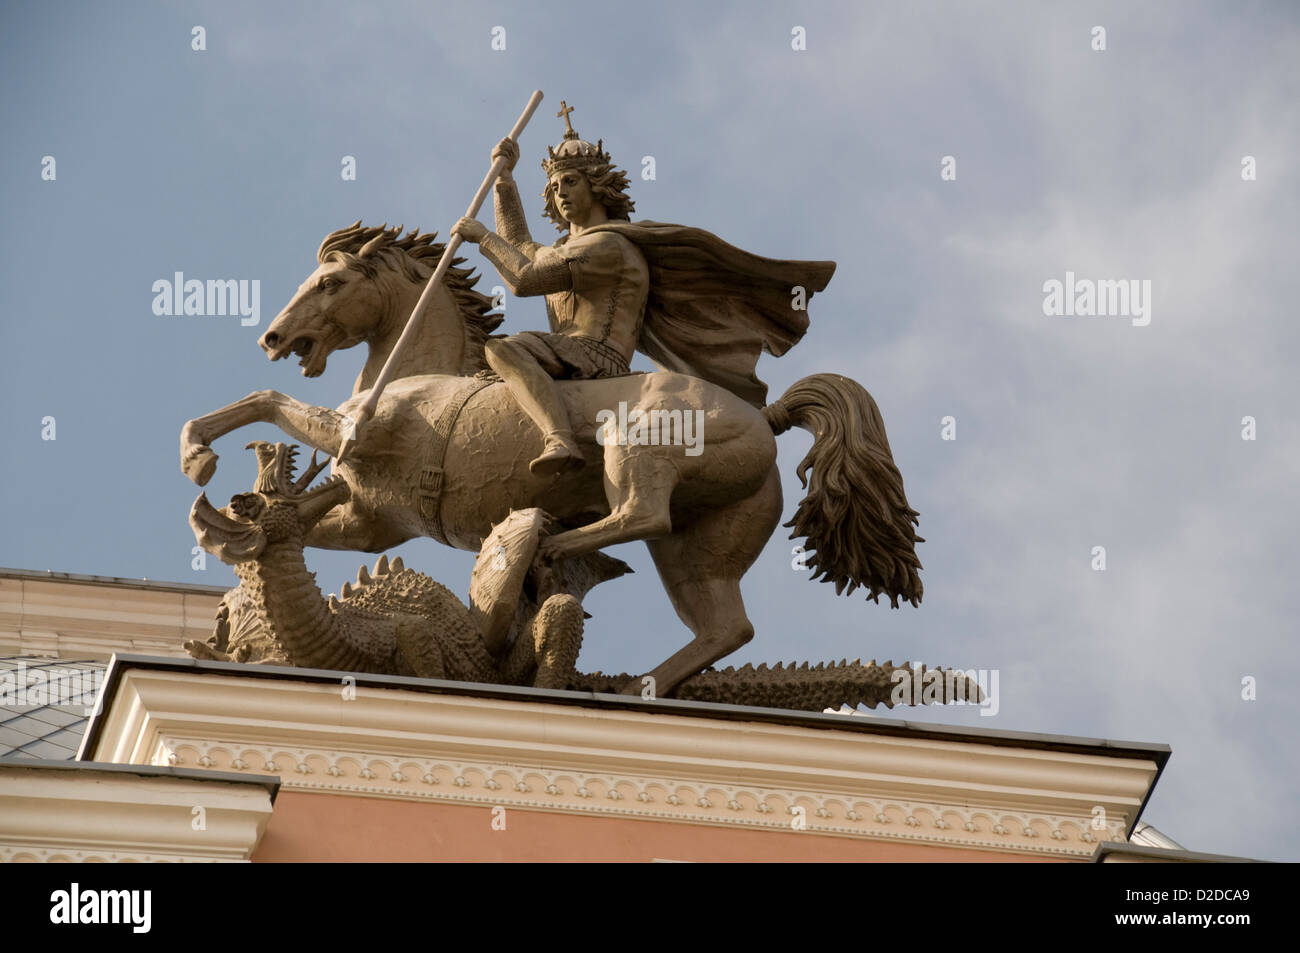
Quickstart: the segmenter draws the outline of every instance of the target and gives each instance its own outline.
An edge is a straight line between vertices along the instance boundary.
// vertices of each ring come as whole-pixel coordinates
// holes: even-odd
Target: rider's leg
[[[487,363],[506,383],[515,399],[543,433],[545,441],[542,453],[530,463],[530,471],[540,475],[550,475],[583,466],[584,459],[575,439],[566,409],[554,385],[553,377],[541,365],[531,351],[507,339],[493,338],[486,341],[485,352]]]
[[[543,538],[538,551],[543,561],[552,562],[583,555],[620,543],[666,535],[672,531],[670,505],[673,492],[680,477],[679,465],[658,447],[624,446],[608,443],[604,447],[604,486],[610,514],[603,519]]]

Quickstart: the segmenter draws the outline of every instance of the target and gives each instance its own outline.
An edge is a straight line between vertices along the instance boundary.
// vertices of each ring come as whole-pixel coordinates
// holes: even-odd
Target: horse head
[[[357,388],[368,387],[402,330],[445,246],[432,240],[436,236],[413,230],[402,238],[402,227],[367,227],[358,222],[328,235],[318,249],[318,266],[262,335],[259,344],[273,362],[297,354],[304,377],[320,376],[332,352],[368,342],[375,365],[364,370]],[[488,313],[493,300],[473,290],[477,278],[468,270],[452,266],[424,319],[426,326],[405,355],[398,375],[475,372],[482,366],[482,342],[503,318]]]

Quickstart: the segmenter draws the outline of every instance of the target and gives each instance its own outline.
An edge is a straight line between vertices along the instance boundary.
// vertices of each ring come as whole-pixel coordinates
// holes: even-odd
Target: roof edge
[[[278,776],[165,766],[124,764],[89,761],[64,761],[43,759],[15,760],[0,760],[0,771],[9,768],[60,771],[98,772],[154,778],[171,778],[188,781],[249,784],[266,789],[273,805],[282,783]]]
[[[1140,857],[1156,861],[1198,863],[1272,863],[1272,861],[1178,849],[1151,847],[1111,841],[1103,841],[1097,845],[1091,860],[1092,863],[1103,863],[1105,857],[1114,854],[1122,854]]]
[[[357,687],[391,688],[434,693],[629,711],[657,712],[716,719],[756,721],[825,730],[836,730],[954,742],[982,744],[1155,761],[1157,768],[1147,800],[1173,751],[1168,745],[1036,733],[978,729],[964,726],[939,726],[886,718],[863,719],[835,713],[809,712],[671,699],[646,700],[632,696],[394,676],[115,653],[111,658],[100,695],[76,758],[82,762],[98,741],[104,719],[104,699],[112,696],[123,673],[131,668],[247,678],[283,679],[336,684],[343,675],[353,676]],[[1133,821],[1135,826],[1146,804],[1145,800]]]
[[[0,579],[9,578],[24,581],[50,581],[115,588],[173,592],[223,596],[232,587],[228,586],[150,580],[146,578],[139,579],[48,571],[29,570],[0,567]]]

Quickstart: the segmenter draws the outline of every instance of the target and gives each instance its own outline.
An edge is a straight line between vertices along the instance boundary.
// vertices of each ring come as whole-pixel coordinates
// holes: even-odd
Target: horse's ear
[[[382,230],[362,246],[358,254],[359,258],[366,258],[373,254],[379,246],[383,243],[385,236],[384,232]]]

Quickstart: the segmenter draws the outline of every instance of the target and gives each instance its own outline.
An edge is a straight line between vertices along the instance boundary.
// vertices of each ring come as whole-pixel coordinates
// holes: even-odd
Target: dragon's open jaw
[[[296,475],[296,446],[258,441],[248,445],[257,455],[260,470],[252,493],[236,495],[228,506],[217,510],[202,493],[191,508],[190,523],[201,546],[228,564],[234,565],[258,558],[270,540],[285,538],[286,527],[299,538],[309,532],[331,509],[350,500],[352,490],[340,475],[333,476],[313,487],[309,485],[328,463],[328,458],[318,463],[314,452],[311,464],[300,475]]]
[[[297,504],[300,512],[305,515],[322,505],[321,514],[349,497],[347,485],[341,475],[334,475],[314,487],[309,486],[328,464],[329,458],[318,461],[314,450],[311,462],[301,475],[297,475],[298,446],[281,443],[273,444],[256,440],[245,448],[255,450],[259,465],[259,472],[253,491]]]

